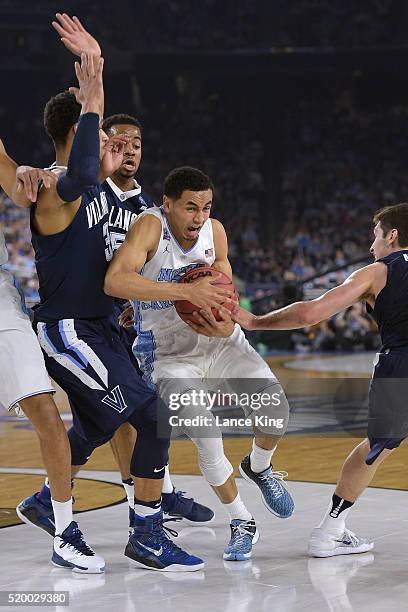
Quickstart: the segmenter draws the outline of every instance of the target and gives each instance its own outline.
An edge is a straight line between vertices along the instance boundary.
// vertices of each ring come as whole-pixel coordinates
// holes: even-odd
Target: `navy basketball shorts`
[[[114,322],[118,327],[120,337],[127,350],[131,361],[139,375],[142,376],[139,366],[138,362],[133,352],[133,345],[136,338],[136,332],[133,327],[127,328],[120,326],[118,322],[122,309],[120,303],[116,300],[115,305],[113,318]]]
[[[73,415],[73,427],[78,436],[96,447],[110,439],[121,424],[129,421],[138,431],[138,445],[143,443],[143,435],[150,441],[143,446],[150,448],[152,453],[159,456],[152,457],[152,465],[165,465],[167,461],[170,434],[161,432],[160,439],[157,434],[157,397],[154,391],[146,385],[133,366],[125,346],[120,337],[118,327],[111,318],[101,319],[70,319],[48,322],[34,322],[34,328],[44,354],[46,367],[50,375],[68,395]],[[145,462],[149,463],[147,456]]]
[[[401,348],[387,349],[377,354],[372,381],[370,385],[369,396],[368,421],[368,437],[370,444],[370,451],[365,462],[369,465],[373,463],[384,449],[392,449],[398,447],[408,435],[408,347],[399,347]]]

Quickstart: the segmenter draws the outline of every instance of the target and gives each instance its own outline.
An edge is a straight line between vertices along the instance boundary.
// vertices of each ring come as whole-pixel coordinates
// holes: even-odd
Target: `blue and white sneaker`
[[[214,521],[214,512],[209,508],[197,502],[192,498],[185,497],[185,492],[176,490],[173,486],[173,493],[162,493],[162,509],[165,517],[169,519],[175,519],[177,520],[184,519],[184,521],[193,525],[206,525]]]
[[[38,492],[20,502],[16,509],[16,512],[19,518],[25,523],[39,528],[45,531],[54,538],[55,532],[55,523],[52,504],[43,503],[38,497]]]
[[[71,569],[73,572],[80,573],[98,574],[103,572],[105,568],[105,562],[103,558],[97,555],[85,542],[83,535],[76,522],[72,521],[69,526],[65,529],[61,535],[56,535],[54,539],[53,554],[51,560],[54,566]]]
[[[259,532],[256,526],[255,520],[253,519],[247,520],[233,519],[230,524],[231,534],[230,540],[224,551],[223,559],[229,561],[245,561],[252,557],[252,547],[259,539]]]
[[[161,511],[153,515],[143,518],[135,515],[133,534],[131,536],[125,550],[125,554],[137,567],[165,572],[169,571],[182,572],[190,572],[199,570],[203,568],[204,564],[203,560],[186,552],[174,544],[164,531],[167,530],[173,535],[177,536],[177,532],[164,527],[163,513]]]
[[[287,472],[272,471],[272,466],[259,473],[253,472],[250,466],[250,456],[246,455],[242,460],[238,468],[241,475],[247,481],[257,485],[262,494],[262,500],[265,506],[271,513],[280,518],[288,518],[294,513],[294,502],[289,492],[284,486],[282,482],[287,475]]]

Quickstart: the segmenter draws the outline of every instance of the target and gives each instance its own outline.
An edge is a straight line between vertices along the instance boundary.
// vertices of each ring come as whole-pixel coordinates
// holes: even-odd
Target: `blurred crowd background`
[[[5,87],[0,102],[1,136],[10,155],[20,163],[45,166],[53,161],[52,149],[42,126],[42,108],[50,96],[74,83],[73,60],[49,25],[56,10],[77,14],[101,43],[105,60],[106,115],[123,112],[138,116],[143,123],[143,159],[138,179],[160,204],[162,180],[175,165],[195,165],[209,174],[215,183],[214,215],[225,224],[230,241],[230,256],[243,305],[262,313],[300,298],[312,298],[342,281],[353,269],[369,261],[373,213],[380,207],[407,199],[408,98],[404,88],[408,51],[405,32],[408,25],[408,4],[402,0],[368,0],[358,3],[348,0],[154,0],[122,1],[120,5],[105,1],[55,3],[47,0],[29,7],[28,3],[0,0],[0,49],[3,59],[0,69]],[[299,351],[350,350],[372,350],[378,346],[377,332],[362,303],[313,328],[297,332],[252,336],[259,351],[294,348]],[[8,243],[11,269],[20,279],[30,304],[39,298],[26,211],[17,209],[2,192],[0,196],[0,218]]]

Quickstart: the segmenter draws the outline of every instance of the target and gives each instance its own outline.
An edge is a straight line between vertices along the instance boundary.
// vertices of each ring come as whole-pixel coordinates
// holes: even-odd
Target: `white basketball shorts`
[[[31,326],[30,318],[26,313],[22,296],[16,286],[12,275],[0,268],[0,403],[9,410],[16,406],[20,400],[43,393],[55,393],[46,370],[41,350],[34,332]]]

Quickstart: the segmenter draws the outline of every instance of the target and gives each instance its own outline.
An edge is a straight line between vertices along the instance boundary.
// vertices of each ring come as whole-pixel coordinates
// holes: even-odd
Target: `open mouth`
[[[130,171],[134,171],[136,168],[135,162],[132,160],[128,159],[123,162],[122,167]]]
[[[187,233],[188,231],[189,236],[197,236],[199,233],[201,229],[201,226],[191,226],[187,228]]]

